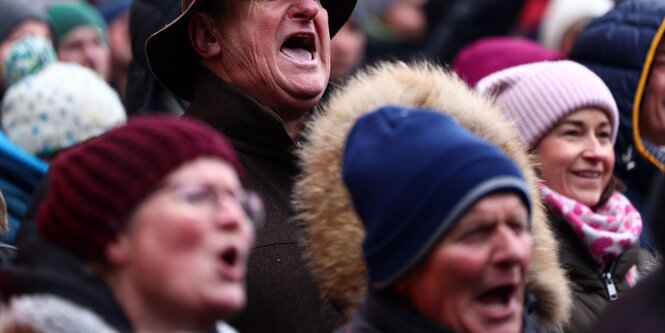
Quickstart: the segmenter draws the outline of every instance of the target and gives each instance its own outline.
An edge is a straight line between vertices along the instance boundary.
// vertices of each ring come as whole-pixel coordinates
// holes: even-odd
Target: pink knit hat
[[[593,107],[598,108],[606,112],[612,125],[612,143],[616,140],[619,119],[616,103],[609,89],[600,78],[584,66],[573,61],[563,60],[532,63],[509,68],[490,75],[478,82],[475,89],[484,95],[496,95],[495,103],[501,107],[508,116],[516,122],[520,133],[520,139],[530,147],[534,147],[546,133],[550,130],[563,118],[579,109]]]
[[[481,79],[491,74],[507,68],[525,64],[543,61],[565,60],[565,56],[560,52],[550,49],[539,43],[523,37],[507,36],[493,36],[481,38],[466,46],[461,50],[457,54],[453,60],[451,66],[460,77],[467,82],[470,87],[474,87]]]

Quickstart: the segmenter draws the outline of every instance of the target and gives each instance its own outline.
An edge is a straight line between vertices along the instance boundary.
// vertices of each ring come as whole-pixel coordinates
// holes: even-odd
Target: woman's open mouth
[[[218,267],[220,271],[225,278],[235,281],[240,281],[244,279],[246,272],[245,261],[242,257],[240,251],[235,247],[228,247],[221,251],[218,255]]]

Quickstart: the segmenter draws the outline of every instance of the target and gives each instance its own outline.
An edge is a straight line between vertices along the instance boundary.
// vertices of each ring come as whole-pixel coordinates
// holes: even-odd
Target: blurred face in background
[[[330,79],[333,81],[339,81],[351,75],[357,68],[363,59],[366,43],[366,35],[355,21],[349,20],[344,24],[331,41],[331,70]]]
[[[244,191],[234,169],[222,159],[204,157],[188,162],[167,176],[162,186],[156,190],[140,203],[130,219],[128,228],[110,248],[109,262],[113,263],[116,277],[132,286],[131,293],[142,307],[165,322],[179,322],[198,321],[207,325],[219,319],[224,319],[242,309],[246,303],[245,288],[246,266],[250,248],[254,240],[254,227],[244,208]],[[179,326],[180,330],[193,331],[208,328],[203,324],[204,328],[193,326]]]
[[[119,16],[108,25],[108,36],[112,62],[119,67],[126,67],[132,59],[132,54],[129,30],[129,11]]]
[[[427,19],[424,11],[424,7],[428,0],[396,0],[388,7],[381,18],[386,25],[390,27],[392,31],[405,38],[418,40],[423,38],[426,32],[427,24]]]
[[[10,33],[6,39],[0,42],[0,90],[5,88],[4,75],[4,62],[12,44],[25,36],[43,37],[51,41],[51,36],[49,28],[47,24],[43,22],[34,20],[28,20],[18,25],[11,33]]]
[[[590,22],[591,18],[583,18],[572,23],[565,31],[561,39],[559,49],[563,54],[568,55],[574,44],[577,38],[586,25]]]
[[[427,318],[444,327],[457,332],[495,332],[516,333],[521,331],[523,310],[525,273],[531,254],[531,238],[528,228],[528,212],[523,202],[517,195],[510,193],[497,193],[482,198],[464,214],[450,232],[445,235],[422,263],[395,284],[394,291],[416,310]]]
[[[598,204],[604,190],[607,186],[612,175],[615,159],[612,140],[612,126],[606,113],[600,109],[592,108],[579,110],[566,116],[551,130],[546,134],[536,147],[536,152],[539,164],[538,170],[546,185],[558,193],[580,202],[590,207],[594,207]]]
[[[97,28],[90,26],[81,26],[62,37],[57,46],[57,53],[59,61],[77,63],[93,70],[107,80],[109,76],[109,62],[110,52],[106,44]]]

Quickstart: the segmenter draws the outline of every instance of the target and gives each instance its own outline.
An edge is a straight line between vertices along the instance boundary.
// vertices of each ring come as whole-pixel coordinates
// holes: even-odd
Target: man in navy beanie
[[[368,294],[351,321],[341,331],[349,332],[483,332],[497,329],[504,332],[521,332],[525,292],[524,274],[531,255],[530,221],[532,200],[521,171],[500,149],[477,137],[450,118],[435,111],[387,106],[361,117],[353,127],[347,139],[343,155],[342,176],[355,210],[364,225],[366,234],[363,244],[363,256],[368,272]]]

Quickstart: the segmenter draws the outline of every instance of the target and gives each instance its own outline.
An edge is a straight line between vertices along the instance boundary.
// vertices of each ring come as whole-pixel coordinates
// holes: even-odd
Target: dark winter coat
[[[33,239],[30,244],[20,248],[15,259],[11,264],[0,267],[0,294],[5,302],[12,298],[26,295],[49,294],[69,301],[93,312],[99,316],[109,325],[121,332],[132,332],[132,325],[122,309],[115,299],[104,280],[90,270],[79,257],[56,245],[44,240]]]
[[[339,329],[336,333],[399,333],[406,332],[429,333],[452,333],[452,331],[446,329],[424,317],[417,312],[403,306],[386,292],[370,291],[358,308],[351,321]]]
[[[0,190],[3,194],[7,205],[8,219],[9,225],[4,227],[4,221],[0,222],[0,235],[5,235],[5,238],[0,237],[0,241],[12,244],[16,234],[26,213],[32,195],[47,169],[47,164],[21,149],[6,138],[4,134],[0,133]]]
[[[185,115],[201,119],[227,136],[233,143],[243,167],[246,187],[257,192],[263,198],[267,218],[263,227],[257,231],[256,242],[248,264],[247,288],[248,304],[243,313],[231,324],[241,332],[329,332],[341,324],[341,316],[328,302],[322,301],[318,288],[305,264],[299,227],[292,221],[293,214],[290,197],[294,181],[299,172],[294,152],[300,144],[291,139],[278,116],[270,110],[261,106],[252,99],[218,78],[208,70],[202,69],[197,82],[193,100]]]
[[[664,161],[654,164],[645,156],[649,155],[639,137],[639,130],[633,131],[634,110],[640,112],[644,90],[655,51],[651,46],[661,40],[662,35],[656,35],[665,17],[665,2],[658,0],[631,0],[622,2],[604,16],[592,20],[579,35],[569,55],[570,59],[582,63],[596,73],[610,89],[618,105],[620,118],[620,124],[615,149],[616,157],[615,174],[628,185],[626,196],[644,216],[646,200],[658,164],[661,170],[665,170]]]
[[[579,332],[585,332],[597,319],[600,314],[610,303],[610,296],[621,298],[624,291],[630,288],[625,276],[632,267],[638,263],[639,245],[635,245],[627,250],[611,263],[607,267],[605,271],[601,271],[601,267],[592,257],[589,251],[574,233],[572,229],[567,222],[550,214],[551,225],[559,241],[559,249],[560,259],[569,279],[573,297],[573,309],[570,321],[564,331],[568,333]],[[602,275],[608,273],[611,278],[611,282]]]
[[[596,324],[590,331],[594,333],[617,333],[630,332],[651,333],[662,332],[665,327],[665,269],[661,267],[651,275],[642,280],[632,289],[623,294],[619,300],[610,305],[600,317]],[[665,175],[660,174],[659,179],[655,184],[656,189],[653,194],[649,217],[653,229],[657,247],[661,251],[665,250],[665,212]]]
[[[587,332],[598,333],[622,333],[626,332],[657,333],[662,332],[665,327],[665,269],[661,268],[648,277],[638,283],[633,289],[622,295],[621,299],[609,306],[599,318],[594,326]]]

